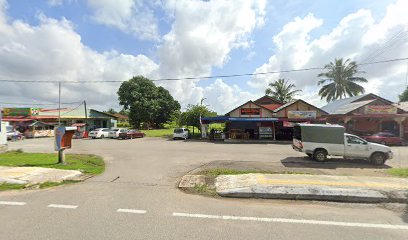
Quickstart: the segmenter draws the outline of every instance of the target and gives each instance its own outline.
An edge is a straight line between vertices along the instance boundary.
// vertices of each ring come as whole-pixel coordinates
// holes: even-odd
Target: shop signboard
[[[315,119],[317,114],[316,111],[288,111],[287,117],[290,119]]]
[[[34,116],[39,115],[39,109],[37,108],[3,108],[4,116]]]
[[[369,105],[365,106],[365,113],[368,114],[396,114],[397,112],[397,107],[392,105]]]
[[[241,111],[241,115],[260,115],[260,113],[261,109],[259,108],[241,108],[240,111]]]
[[[283,127],[294,127],[296,123],[296,122],[283,121]],[[310,124],[310,122],[308,121],[306,122],[297,122],[299,123],[306,124]]]

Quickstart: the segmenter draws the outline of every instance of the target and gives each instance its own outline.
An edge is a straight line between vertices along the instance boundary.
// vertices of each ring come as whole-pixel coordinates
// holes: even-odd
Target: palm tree
[[[292,101],[294,97],[297,93],[301,92],[301,90],[291,90],[295,88],[296,88],[295,84],[288,84],[288,81],[287,81],[283,78],[271,83],[269,83],[269,88],[266,89],[265,94],[271,97],[280,102],[285,103]]]
[[[324,66],[325,72],[318,74],[318,77],[324,78],[320,80],[317,85],[323,85],[319,92],[321,99],[326,98],[326,101],[329,102],[337,99],[341,99],[348,96],[350,97],[358,95],[365,92],[364,88],[357,83],[366,83],[367,79],[360,77],[353,76],[358,73],[365,73],[358,70],[358,66],[355,61],[351,61],[348,58],[344,63],[342,58],[339,59],[335,59],[334,63],[332,62]],[[325,85],[322,84],[329,82]]]

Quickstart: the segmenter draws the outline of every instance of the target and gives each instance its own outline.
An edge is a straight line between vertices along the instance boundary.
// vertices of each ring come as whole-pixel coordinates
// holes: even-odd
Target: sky
[[[359,64],[408,57],[408,1],[404,0],[347,0],[341,1],[329,0],[233,0],[229,1],[217,0],[114,0],[0,0],[0,79],[46,81],[126,81],[133,76],[142,75],[151,79],[211,76],[288,70],[321,67],[337,58],[351,59]],[[320,107],[327,103],[318,96],[318,70],[307,71],[239,77],[155,82],[169,90],[173,97],[181,103],[183,110],[189,104],[198,104],[203,97],[211,109],[223,114],[249,100],[254,100],[263,95],[268,84],[283,77],[303,91],[296,97]],[[398,95],[405,89],[408,75],[408,61],[395,62],[360,66],[361,76],[369,80],[364,86],[367,92],[374,93],[393,101],[398,101]],[[113,108],[120,110],[116,93],[121,83],[62,83],[62,102],[71,103],[86,100],[90,107],[102,110]],[[8,103],[53,104],[58,101],[58,87],[56,83],[12,83],[0,82],[0,106],[11,107]]]

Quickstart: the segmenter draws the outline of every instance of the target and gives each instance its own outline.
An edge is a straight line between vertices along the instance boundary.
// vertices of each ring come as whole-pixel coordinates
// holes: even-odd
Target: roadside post
[[[54,147],[55,151],[58,151],[58,163],[64,164],[65,162],[65,154],[64,150],[72,147],[72,138],[75,133],[76,129],[76,127],[58,127],[54,130],[55,132],[55,136]]]

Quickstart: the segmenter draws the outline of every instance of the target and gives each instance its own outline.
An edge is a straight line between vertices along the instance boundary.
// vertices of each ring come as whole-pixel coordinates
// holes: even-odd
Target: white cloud
[[[150,5],[151,3],[141,0],[120,0],[116,1],[108,0],[88,0],[88,4],[94,11],[93,19],[95,22],[116,28],[126,33],[129,33],[140,39],[147,40],[158,40],[159,38],[158,24],[153,9]]]
[[[121,54],[114,51],[99,53],[84,45],[81,41],[81,37],[75,32],[71,23],[65,19],[57,20],[40,16],[40,22],[39,26],[33,26],[18,20],[9,23],[5,21],[0,22],[0,70],[0,79],[34,80],[43,81],[49,80],[74,81],[105,80],[126,80],[135,75],[141,75],[151,76],[158,66],[151,60],[145,56],[141,55],[136,56]],[[104,109],[110,106],[117,106],[117,98],[116,93],[119,84],[111,83],[102,84],[63,84],[63,101],[69,102],[87,99],[91,105]],[[14,83],[2,83],[0,89],[1,100],[6,102],[16,98],[21,98],[17,102],[37,100],[35,101],[53,102],[57,100],[56,84]]]
[[[210,75],[214,66],[221,67],[227,62],[231,51],[235,48],[242,48],[251,43],[250,34],[255,27],[262,25],[264,14],[264,1],[240,1],[233,5],[218,1],[203,2],[199,1],[178,1],[178,13],[173,23],[171,31],[167,34],[159,48],[159,65],[144,55],[135,56],[119,53],[115,51],[97,52],[82,43],[80,35],[76,33],[71,22],[65,19],[58,20],[39,15],[40,22],[36,27],[19,20],[6,23],[4,11],[0,15],[0,74],[0,78],[11,79],[84,81],[91,80],[126,80],[135,75],[141,74],[151,78],[176,77],[204,75]],[[198,86],[198,80],[187,81],[161,82],[183,106],[198,103],[202,97],[207,97],[217,112],[223,113],[242,101],[252,98],[251,94],[235,86],[229,86],[220,79],[206,87]],[[117,90],[120,83],[106,83],[102,84],[63,84],[63,101],[75,101],[86,99],[90,105],[103,109],[110,107],[117,107]],[[0,91],[0,100],[30,101],[34,99],[38,101],[55,102],[57,98],[56,84],[24,84],[2,83]],[[127,10],[134,7],[135,2],[131,3],[120,2],[114,6],[113,19],[126,19],[133,14]],[[101,16],[106,13],[104,8],[99,8]],[[1,6],[5,6],[6,1],[0,0]],[[223,100],[221,105],[214,99]]]
[[[246,0],[234,1],[234,5],[227,1],[194,1],[180,0],[178,1],[168,2],[164,7],[175,18],[170,32],[166,34],[163,38],[162,44],[159,46],[158,53],[160,60],[160,75],[166,78],[200,76],[206,76],[211,75],[212,69],[215,67],[221,68],[225,63],[229,61],[229,55],[233,49],[248,47],[251,43],[250,35],[255,28],[263,25],[265,1],[250,1]],[[198,103],[203,96],[206,97],[209,92],[200,87],[197,87],[197,81],[181,81],[177,82],[172,82],[160,83],[165,86],[183,103]],[[226,112],[226,108],[217,103],[217,112]],[[239,93],[231,95],[231,102],[238,100]]]
[[[316,18],[312,13],[303,18],[297,18],[284,26],[281,32],[274,36],[273,41],[276,45],[277,49],[267,62],[258,68],[256,72],[278,71],[283,70],[313,67],[322,67],[335,58],[351,58],[359,63],[395,58],[407,57],[408,48],[408,16],[404,10],[408,8],[408,2],[401,0],[388,6],[384,17],[378,21],[374,19],[370,11],[363,9],[344,17],[337,26],[328,33],[312,39],[312,31],[323,26],[323,20]],[[395,101],[397,96],[403,89],[405,81],[406,61],[389,64],[361,66],[361,70],[367,71],[364,75],[370,82],[364,85],[367,91],[382,95],[384,97]],[[323,101],[316,101],[318,97],[317,75],[320,71],[303,71],[305,72],[284,73],[272,75],[259,75],[247,83],[251,86],[257,88],[264,89],[268,83],[282,77],[287,78],[303,89],[303,97],[311,98],[318,105],[322,105]],[[399,91],[395,91],[398,86]]]
[[[61,6],[62,5],[64,0],[48,0],[48,4],[51,6]]]

